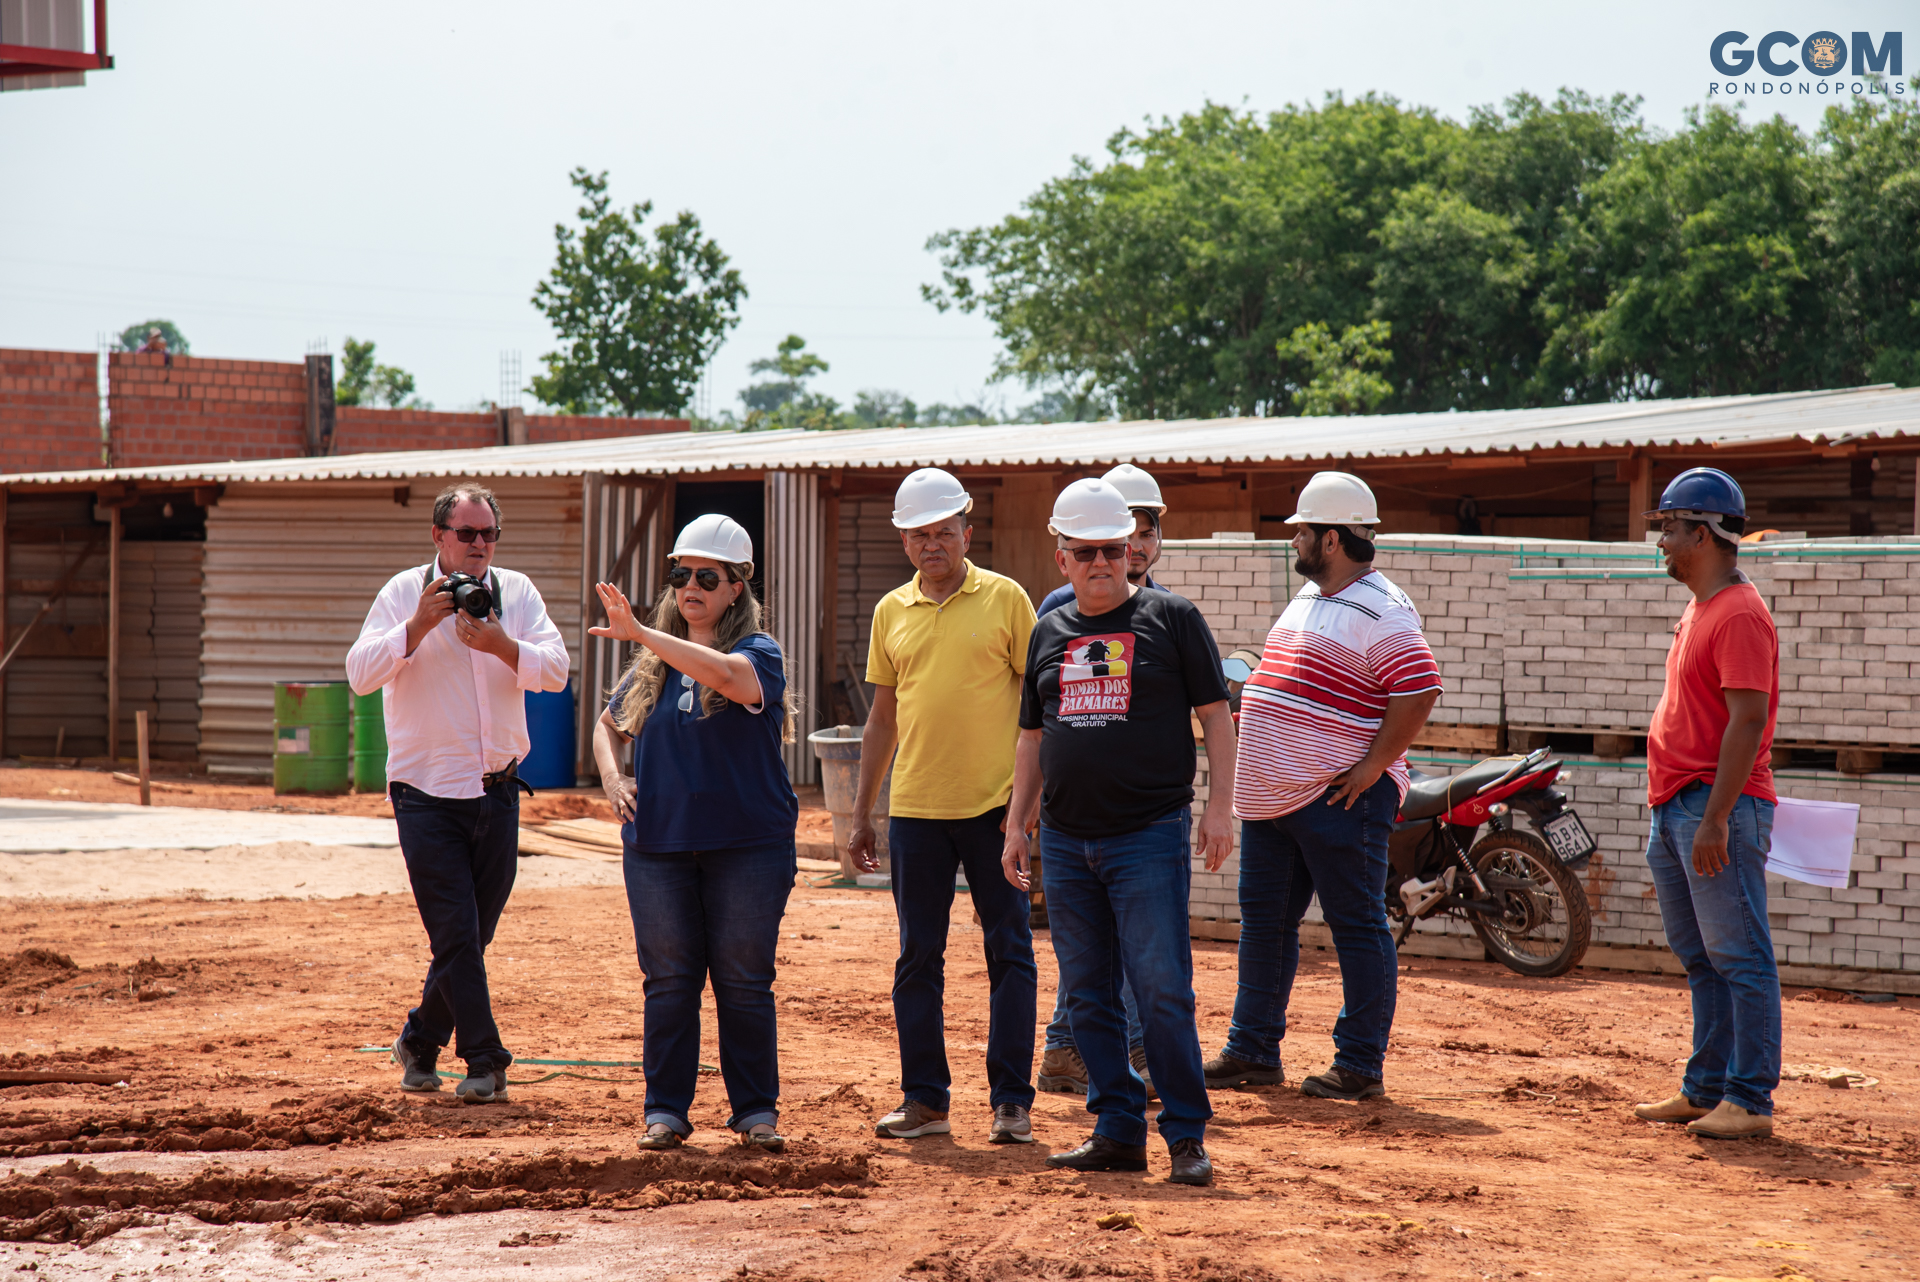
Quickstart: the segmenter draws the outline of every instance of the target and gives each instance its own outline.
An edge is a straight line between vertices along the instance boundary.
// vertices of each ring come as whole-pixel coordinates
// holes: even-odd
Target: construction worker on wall
[[[1198,607],[1183,597],[1129,583],[1127,540],[1137,523],[1124,495],[1102,480],[1070,483],[1056,500],[1049,529],[1058,539],[1057,562],[1074,587],[1075,602],[1038,620],[1025,666],[1015,781],[1002,861],[1007,881],[1025,891],[1029,883],[1025,829],[1037,812],[1053,936],[1071,1025],[1090,1080],[1087,1108],[1098,1118],[1092,1136],[1078,1148],[1048,1157],[1047,1166],[1080,1171],[1146,1171],[1146,1083],[1130,1066],[1120,992],[1123,977],[1132,983],[1145,1033],[1145,1054],[1164,1107],[1156,1120],[1171,1153],[1170,1181],[1204,1186],[1213,1176],[1203,1139],[1210,1116],[1195,1021],[1189,917],[1193,849],[1190,812],[1196,756],[1192,719],[1203,724],[1211,793],[1200,823],[1199,854],[1208,870],[1217,869],[1232,848],[1235,734],[1217,648]]]
[[[1758,591],[1737,566],[1738,543],[1745,528],[1745,498],[1733,477],[1704,466],[1683,472],[1667,486],[1655,512],[1668,574],[1691,591],[1666,659],[1666,683],[1648,735],[1648,782],[1652,819],[1647,853],[1669,946],[1686,967],[1692,998],[1693,1046],[1677,1095],[1633,1110],[1643,1121],[1687,1122],[1689,1131],[1714,1139],[1771,1136],[1772,1091],[1778,1084],[1781,1056],[1780,986],[1769,927],[1765,876],[1775,805],[1770,753],[1779,701],[1779,646],[1773,620]]]
[[[906,1138],[948,1132],[951,1076],[944,1043],[944,959],[957,870],[963,870],[982,929],[990,985],[990,1017],[986,1061],[993,1113],[988,1139],[995,1143],[1030,1143],[1036,980],[1028,896],[1001,877],[999,863],[1012,782],[1020,687],[1036,612],[1022,586],[968,562],[972,500],[955,477],[940,469],[920,469],[899,487],[892,519],[916,575],[875,607],[866,679],[876,690],[865,733],[848,853],[867,872],[877,868],[871,812],[888,765],[893,762],[890,815],[891,887],[899,921],[900,947],[892,993],[902,1066],[902,1103],[875,1126],[881,1137]]]
[[[1292,523],[1296,571],[1308,580],[1273,625],[1259,667],[1241,691],[1241,751],[1234,812],[1241,818],[1239,984],[1227,1045],[1205,1068],[1209,1087],[1284,1082],[1280,1051],[1299,953],[1298,925],[1316,892],[1336,947],[1345,1002],[1333,1029],[1336,1057],[1328,1072],[1303,1079],[1303,1094],[1355,1101],[1383,1094],[1384,1061],[1397,994],[1397,954],[1383,906],[1390,830],[1410,780],[1405,753],[1441,692],[1440,675],[1415,606],[1400,589],[1372,567],[1378,512],[1374,495],[1360,477],[1321,471],[1302,488]]]
[[[1121,463],[1099,478],[1120,491],[1133,514],[1135,527],[1128,539],[1127,579],[1131,584],[1162,591],[1149,572],[1161,557],[1161,520],[1167,506],[1153,476],[1132,464]],[[1064,986],[1058,988],[1054,1012],[1045,1033],[1043,1055],[1037,1082],[1039,1090],[1086,1095],[1089,1091],[1088,1076],[1067,1018]],[[1145,1077],[1150,1096],[1154,1091],[1147,1070],[1141,1025],[1131,984],[1122,977],[1121,998],[1126,1019],[1129,1053],[1134,1069]],[[1074,589],[1070,581],[1044,597],[1038,612],[1042,616],[1074,602]]]

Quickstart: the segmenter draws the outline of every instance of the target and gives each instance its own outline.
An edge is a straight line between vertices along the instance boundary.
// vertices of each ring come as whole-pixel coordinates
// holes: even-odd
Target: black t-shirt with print
[[[1042,822],[1070,836],[1092,840],[1136,831],[1192,803],[1196,761],[1190,709],[1228,699],[1217,649],[1200,610],[1188,599],[1165,591],[1141,590],[1113,612],[1086,618],[1074,602],[1042,616],[1034,626],[1024,678],[1020,722],[1022,729],[1041,729]]]

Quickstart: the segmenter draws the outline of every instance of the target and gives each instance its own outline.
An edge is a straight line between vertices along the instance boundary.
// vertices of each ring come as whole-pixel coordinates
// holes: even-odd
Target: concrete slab
[[[299,842],[318,846],[398,848],[397,827],[391,818],[287,814],[109,803],[61,802],[0,798],[0,853],[26,854],[133,849],[205,850]]]

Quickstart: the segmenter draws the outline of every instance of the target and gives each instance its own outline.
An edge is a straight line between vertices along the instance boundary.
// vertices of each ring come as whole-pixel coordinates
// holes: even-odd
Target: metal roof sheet
[[[1776,441],[1827,442],[1920,437],[1920,390],[1881,385],[1853,389],[1460,413],[994,425],[856,430],[682,433],[462,450],[431,450],[3,475],[0,485],[127,480],[206,483],[401,478],[450,475],[531,476],[704,473],[756,469],[778,470],[1103,464],[1121,461],[1168,464],[1250,464],[1500,453],[1531,450],[1750,445]]]

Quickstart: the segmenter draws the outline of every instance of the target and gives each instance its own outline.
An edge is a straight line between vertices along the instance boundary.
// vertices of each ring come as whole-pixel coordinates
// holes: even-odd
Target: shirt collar
[[[978,590],[983,581],[980,572],[969,559],[963,559],[963,563],[966,567],[966,574],[961,587],[955,595],[972,593]],[[921,589],[921,575],[917,571],[910,584],[912,591],[912,603],[938,604]]]

